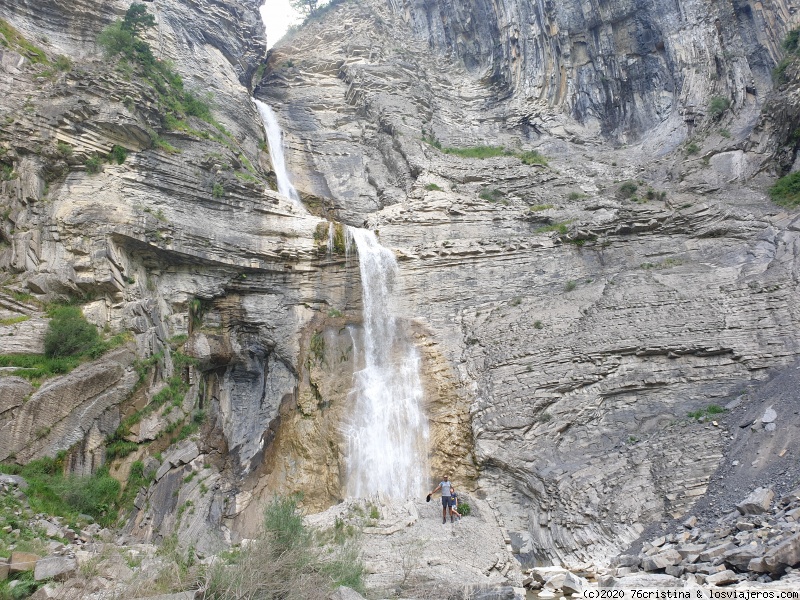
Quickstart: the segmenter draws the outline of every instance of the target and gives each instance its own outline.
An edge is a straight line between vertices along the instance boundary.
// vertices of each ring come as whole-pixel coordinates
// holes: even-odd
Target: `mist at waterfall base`
[[[402,322],[392,314],[392,290],[396,276],[397,264],[394,254],[379,243],[374,233],[363,229],[349,228],[358,251],[363,300],[363,328],[350,327],[356,356],[363,356],[363,367],[354,373],[354,385],[350,394],[353,407],[351,418],[345,429],[348,465],[346,491],[349,496],[362,497],[381,492],[391,497],[423,496],[428,479],[427,451],[428,447],[428,423],[422,411],[423,390],[421,382],[419,354],[401,326]]]
[[[298,193],[291,181],[286,168],[282,132],[274,112],[268,105],[257,99],[252,98],[258,110],[265,128],[271,159],[276,176],[279,193],[291,199],[295,205],[302,207]]]

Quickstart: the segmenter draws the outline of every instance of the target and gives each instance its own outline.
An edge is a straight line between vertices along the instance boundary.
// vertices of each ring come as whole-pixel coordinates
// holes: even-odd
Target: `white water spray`
[[[276,117],[274,112],[269,106],[257,99],[252,98],[258,110],[265,128],[273,167],[276,174],[278,189],[280,194],[289,198],[298,206],[303,207],[297,191],[291,182],[285,163],[282,131]]]
[[[395,497],[408,497],[423,494],[428,477],[427,453],[428,445],[428,423],[422,411],[423,390],[420,378],[420,358],[416,349],[400,327],[400,323],[392,312],[392,290],[398,266],[393,253],[380,245],[374,233],[361,229],[350,229],[358,251],[363,295],[363,336],[358,336],[351,330],[357,356],[363,353],[364,368],[354,374],[353,401],[353,417],[345,432],[348,446],[347,494],[352,496],[363,497],[379,492]]]

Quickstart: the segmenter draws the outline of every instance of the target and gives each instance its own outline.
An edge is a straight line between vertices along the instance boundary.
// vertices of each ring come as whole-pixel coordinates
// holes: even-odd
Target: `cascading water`
[[[350,393],[354,410],[345,428],[348,467],[346,489],[348,496],[363,497],[379,492],[390,496],[403,498],[422,494],[428,479],[428,422],[422,411],[423,390],[420,375],[420,356],[392,312],[392,291],[397,269],[395,255],[379,243],[374,233],[368,230],[346,227],[345,232],[345,256],[348,261],[351,247],[354,243],[358,250],[363,299],[363,328],[350,327],[355,353],[363,367],[354,373],[354,385]],[[254,98],[266,130],[273,166],[277,176],[279,192],[302,207],[298,194],[291,182],[285,164],[281,130],[274,113],[269,106]],[[333,254],[335,229],[331,222],[328,229],[328,254]]]
[[[252,98],[258,110],[265,128],[269,149],[274,171],[276,175],[279,193],[291,199],[297,206],[302,207],[298,192],[291,182],[285,163],[282,132],[280,126],[277,121],[275,114],[269,106],[257,99]]]
[[[363,330],[361,336],[351,327],[356,355],[363,354],[363,368],[354,374],[354,386],[351,392],[354,401],[352,418],[346,429],[348,470],[347,495],[361,497],[380,492],[395,497],[408,497],[422,494],[428,478],[427,456],[428,444],[428,424],[422,410],[423,391],[420,376],[420,358],[416,349],[399,326],[399,322],[392,313],[392,291],[397,269],[395,255],[379,243],[374,233],[368,230],[349,228],[358,251],[363,295]]]

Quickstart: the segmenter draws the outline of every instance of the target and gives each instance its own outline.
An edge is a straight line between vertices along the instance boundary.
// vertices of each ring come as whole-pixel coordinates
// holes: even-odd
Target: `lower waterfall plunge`
[[[417,350],[400,327],[401,323],[392,313],[392,290],[397,269],[395,255],[379,243],[374,233],[369,230],[350,228],[358,252],[362,287],[364,327],[361,336],[351,327],[356,355],[363,354],[363,368],[354,373],[354,384],[350,394],[353,400],[353,414],[345,430],[347,445],[347,474],[346,491],[348,495],[362,497],[378,492],[395,497],[408,497],[422,494],[428,479],[428,424],[422,409],[423,390],[420,377],[420,358]]]

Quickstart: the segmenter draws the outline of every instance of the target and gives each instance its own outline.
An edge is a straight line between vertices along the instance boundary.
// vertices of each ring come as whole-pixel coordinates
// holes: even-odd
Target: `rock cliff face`
[[[794,18],[791,5],[679,3],[612,3],[604,6],[567,3],[343,3],[271,51],[268,71],[256,93],[275,106],[290,141],[289,162],[301,189],[331,197],[342,220],[379,229],[382,242],[400,254],[406,313],[428,330],[456,374],[454,391],[469,407],[480,491],[497,501],[507,527],[531,543],[525,561],[601,561],[637,537],[645,525],[684,512],[704,493],[722,458],[729,432],[686,416],[713,404],[723,405],[797,355],[798,312],[790,299],[797,293],[798,217],[775,210],[765,199],[758,174],[781,145],[769,118],[761,116],[780,42]],[[476,160],[447,149],[482,145],[505,146],[508,155]],[[547,158],[548,166],[519,160],[534,149]]]
[[[127,2],[62,4],[0,1],[6,19],[54,61],[59,53],[73,58],[63,74],[11,44],[2,50],[2,209],[0,353],[41,351],[46,319],[42,301],[79,298],[88,320],[113,332],[129,332],[134,343],[36,389],[19,377],[0,378],[0,458],[23,461],[67,449],[76,472],[102,463],[107,436],[177,380],[182,398],[142,418],[124,434],[138,449],[111,471],[123,479],[133,459],[145,460],[156,481],[138,497],[128,531],[149,540],[176,533],[205,551],[255,530],[264,500],[276,492],[305,491],[307,508],[324,508],[340,499],[347,465],[341,433],[356,357],[348,329],[362,325],[357,259],[340,239],[329,252],[327,219],[374,229],[401,260],[396,309],[422,354],[433,470],[453,469],[459,482],[490,501],[526,563],[604,561],[663,518],[683,515],[705,492],[724,455],[730,431],[687,415],[741,396],[798,356],[799,217],[769,205],[763,192],[774,157],[784,166],[795,160],[784,121],[763,113],[782,36],[796,23],[793,2],[609,2],[342,2],[271,51],[254,93],[274,107],[287,134],[289,168],[310,214],[268,189],[270,163],[249,88],[264,50],[255,2],[148,2],[158,22],[147,38],[158,57],[172,60],[189,90],[211,91],[218,127],[194,117],[178,128],[166,126],[155,90],[140,79],[103,59],[94,41],[101,28],[125,13]],[[168,448],[178,427],[194,416],[208,416],[199,438]],[[107,154],[115,144],[129,149],[128,159],[90,174],[87,159]],[[453,149],[502,145],[506,152],[478,159]]]

